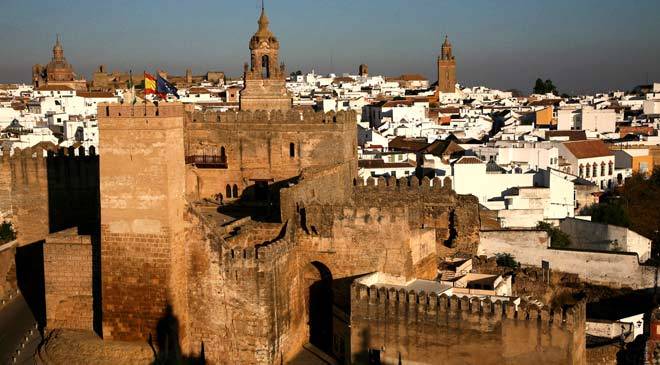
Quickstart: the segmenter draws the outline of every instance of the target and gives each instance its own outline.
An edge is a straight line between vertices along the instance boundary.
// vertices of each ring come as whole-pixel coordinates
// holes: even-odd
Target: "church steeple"
[[[447,35],[446,35],[441,47],[441,52],[437,59],[438,79],[438,92],[451,93],[455,92],[456,86],[456,61],[452,51],[452,46]]]
[[[444,60],[451,60],[454,58],[452,54],[452,46],[448,39],[448,38],[447,34],[441,48],[441,58]]]
[[[249,46],[251,55],[249,64],[245,62],[244,69],[244,88],[241,94],[241,110],[287,110],[291,108],[292,99],[286,88],[286,73],[284,64],[278,63],[280,45],[278,40],[269,28],[270,22],[262,2],[261,13],[258,20],[258,29],[250,39]]]
[[[58,61],[63,61],[64,59],[63,48],[60,40],[60,36],[58,33],[56,36],[56,42],[53,48],[53,60]]]

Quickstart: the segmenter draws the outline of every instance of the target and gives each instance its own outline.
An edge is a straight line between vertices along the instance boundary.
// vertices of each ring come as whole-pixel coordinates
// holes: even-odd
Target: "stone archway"
[[[313,261],[305,266],[303,274],[304,285],[305,290],[304,297],[306,305],[308,321],[309,342],[328,354],[332,355],[333,333],[333,299],[332,284],[333,278],[330,269],[324,264],[318,261]]]

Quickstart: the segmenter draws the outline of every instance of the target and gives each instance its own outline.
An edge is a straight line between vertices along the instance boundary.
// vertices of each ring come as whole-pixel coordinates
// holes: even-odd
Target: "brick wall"
[[[94,317],[93,308],[93,261],[91,237],[78,235],[76,229],[69,229],[47,236],[44,248],[44,267],[47,328],[56,328],[93,330],[93,321]]]

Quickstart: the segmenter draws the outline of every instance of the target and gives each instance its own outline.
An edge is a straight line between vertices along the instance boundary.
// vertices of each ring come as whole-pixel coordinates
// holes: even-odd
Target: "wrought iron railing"
[[[192,156],[186,156],[186,164],[193,164],[201,168],[227,168],[227,160],[225,156],[211,155],[194,155]]]

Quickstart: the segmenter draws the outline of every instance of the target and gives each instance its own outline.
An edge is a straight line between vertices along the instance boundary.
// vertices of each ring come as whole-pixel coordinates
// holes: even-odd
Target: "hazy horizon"
[[[356,73],[359,63],[369,64],[370,73],[392,76],[408,73],[421,73],[432,82],[436,81],[435,61],[445,34],[449,35],[456,56],[458,81],[465,86],[480,85],[501,89],[515,88],[528,93],[537,78],[552,79],[559,90],[570,94],[632,88],[636,85],[660,79],[660,49],[653,46],[660,31],[657,15],[660,11],[660,1],[642,0],[629,4],[618,1],[585,0],[575,4],[567,0],[557,0],[550,4],[521,0],[512,0],[505,3],[480,0],[465,4],[455,0],[440,1],[426,0],[368,2],[364,0],[338,0],[326,3],[297,0],[265,1],[272,30],[281,42],[280,60],[286,64],[288,72]],[[196,75],[210,70],[223,71],[230,77],[241,76],[243,63],[249,59],[248,41],[257,28],[259,1],[162,1],[155,7],[123,0],[103,3],[75,0],[65,4],[52,2],[5,0],[0,27],[0,45],[5,53],[0,65],[0,82],[30,82],[32,65],[50,62],[56,32],[60,33],[66,57],[78,74],[90,80],[93,71],[102,63],[108,70],[133,71],[164,69],[172,74],[183,74],[186,68],[191,68]]]

